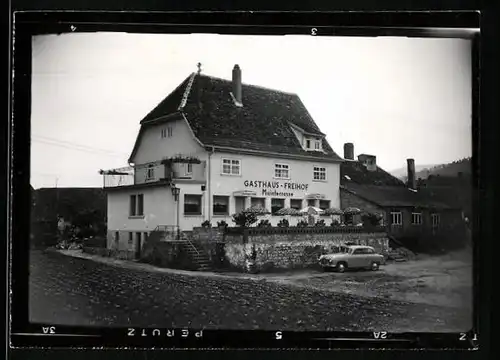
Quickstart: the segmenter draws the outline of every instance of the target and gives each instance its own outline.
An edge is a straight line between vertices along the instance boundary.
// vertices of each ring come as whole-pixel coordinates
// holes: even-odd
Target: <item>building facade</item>
[[[340,164],[343,160],[332,149],[297,95],[241,83],[241,70],[235,65],[232,82],[196,73],[192,74],[143,119],[127,168],[104,171],[104,186],[108,194],[108,248],[139,248],[150,232],[160,227],[169,227],[187,231],[208,221],[213,227],[222,221],[232,226],[232,215],[253,206],[261,207],[271,213],[260,217],[275,225],[284,217],[274,215],[281,208],[299,209],[309,206],[324,208],[340,208]],[[299,218],[288,218],[293,225]]]
[[[341,166],[340,192],[342,208],[354,207],[366,212],[377,213],[383,216],[382,221],[387,227],[389,233],[398,237],[416,237],[445,232],[463,225],[463,209],[452,202],[446,200],[441,191],[418,186],[415,177],[415,163],[413,159],[407,159],[407,184],[393,176],[377,166],[375,155],[360,154],[357,160],[354,159],[354,147],[352,143],[344,144],[344,157],[346,161]],[[354,220],[360,221],[360,217]]]

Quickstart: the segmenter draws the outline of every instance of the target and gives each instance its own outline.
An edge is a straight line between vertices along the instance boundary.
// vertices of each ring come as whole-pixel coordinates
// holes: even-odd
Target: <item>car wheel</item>
[[[336,266],[336,270],[341,273],[345,272],[346,268],[346,264],[344,263],[338,263]]]
[[[371,270],[373,271],[375,271],[379,270],[379,263],[375,262],[374,261],[371,265]]]

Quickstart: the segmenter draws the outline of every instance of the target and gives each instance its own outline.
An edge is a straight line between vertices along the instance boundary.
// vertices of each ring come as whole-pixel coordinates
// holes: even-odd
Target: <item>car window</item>
[[[355,249],[353,252],[353,254],[359,255],[357,254],[361,254],[365,253],[362,251],[365,249]]]
[[[375,254],[375,251],[372,249],[366,249],[366,253],[369,254]]]

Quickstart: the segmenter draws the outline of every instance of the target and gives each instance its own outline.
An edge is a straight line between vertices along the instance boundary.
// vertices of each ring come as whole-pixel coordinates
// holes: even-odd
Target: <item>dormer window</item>
[[[321,143],[321,139],[313,138],[305,138],[304,144],[305,149],[308,150],[320,151],[322,150]]]

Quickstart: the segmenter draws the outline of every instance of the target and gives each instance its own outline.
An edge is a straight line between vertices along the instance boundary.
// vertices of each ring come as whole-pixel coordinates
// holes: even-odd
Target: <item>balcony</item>
[[[137,165],[109,170],[100,170],[99,172],[103,177],[103,188],[112,188],[144,184],[157,183],[161,181],[167,183],[175,181],[198,182],[202,182],[206,181],[206,174],[205,170],[206,166],[206,161],[176,161],[162,160],[160,161]]]

